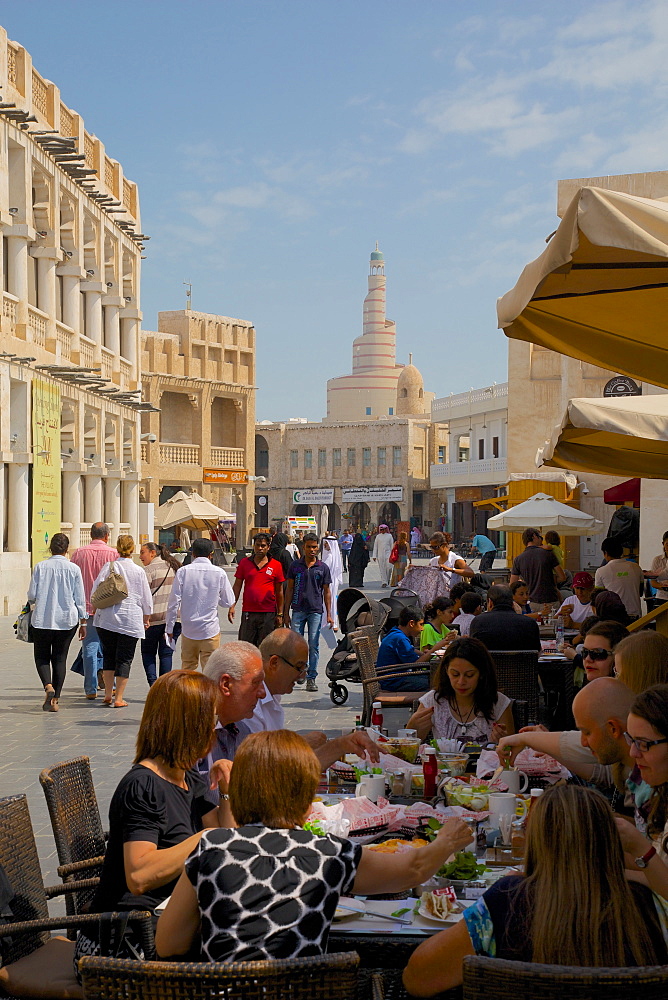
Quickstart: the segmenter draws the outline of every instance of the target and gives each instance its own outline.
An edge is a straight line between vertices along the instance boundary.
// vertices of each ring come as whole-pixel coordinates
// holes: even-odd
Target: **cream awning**
[[[497,301],[498,324],[509,338],[526,341],[592,364],[654,384],[668,388],[668,203],[594,187],[583,187],[570,203],[558,228],[542,255],[525,267],[515,287]]]
[[[536,464],[628,478],[645,478],[668,479],[668,393],[620,398],[578,398],[570,400],[561,425],[556,428],[551,440],[536,455]]]
[[[216,524],[219,520],[230,521],[236,521],[236,516],[214,505],[195,492],[188,494],[181,490],[156,509],[154,521],[156,527],[165,529],[177,525],[181,525],[188,528],[202,530]]]

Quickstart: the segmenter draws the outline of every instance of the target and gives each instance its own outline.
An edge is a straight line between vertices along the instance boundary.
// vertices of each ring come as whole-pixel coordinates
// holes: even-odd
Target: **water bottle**
[[[555,626],[555,630],[556,648],[558,652],[563,652],[565,639],[564,634],[564,625],[563,618],[558,615]]]

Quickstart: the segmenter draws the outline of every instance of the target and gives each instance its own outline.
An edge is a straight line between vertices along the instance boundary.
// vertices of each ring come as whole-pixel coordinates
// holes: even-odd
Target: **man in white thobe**
[[[374,543],[372,557],[378,564],[382,587],[385,588],[389,585],[392,571],[392,564],[388,561],[394,544],[394,540],[390,531],[386,524],[381,524]]]

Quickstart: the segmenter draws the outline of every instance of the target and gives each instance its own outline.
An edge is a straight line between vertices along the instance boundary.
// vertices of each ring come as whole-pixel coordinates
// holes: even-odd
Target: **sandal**
[[[49,710],[52,712],[58,712],[59,710],[58,699],[54,697],[52,697],[50,704]]]
[[[126,701],[123,701],[119,702],[114,702],[112,707],[117,708],[128,707],[128,703]]]
[[[49,690],[45,690],[45,699],[41,709],[44,711],[50,711],[51,702],[54,697],[55,692],[53,688]]]

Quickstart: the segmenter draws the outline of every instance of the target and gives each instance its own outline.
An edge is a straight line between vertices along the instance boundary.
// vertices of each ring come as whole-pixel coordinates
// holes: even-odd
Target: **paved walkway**
[[[41,768],[86,753],[90,758],[101,813],[106,826],[109,801],[118,782],[130,765],[134,751],[134,743],[147,690],[141,659],[137,651],[125,695],[129,707],[119,710],[103,707],[100,696],[95,702],[84,699],[80,677],[68,671],[58,714],[42,712],[43,694],[34,665],[32,646],[16,640],[12,626],[14,618],[0,617],[0,668],[4,680],[0,714],[2,756],[0,760],[0,797],[23,792],[27,795],[46,884],[57,884],[56,868],[58,863],[47,808],[39,780]],[[362,706],[361,686],[351,684],[348,703],[338,707],[331,703],[324,669],[331,653],[321,638],[319,692],[307,693],[302,686],[285,698],[286,725],[295,730],[324,730],[330,735],[338,735],[343,727],[351,727]],[[366,592],[374,598],[382,594],[376,566],[371,562],[368,573]],[[229,625],[225,612],[220,614],[224,640],[236,639],[236,628]],[[78,642],[75,638],[70,649],[69,663],[76,657]],[[180,666],[180,643],[174,658],[174,667]]]

